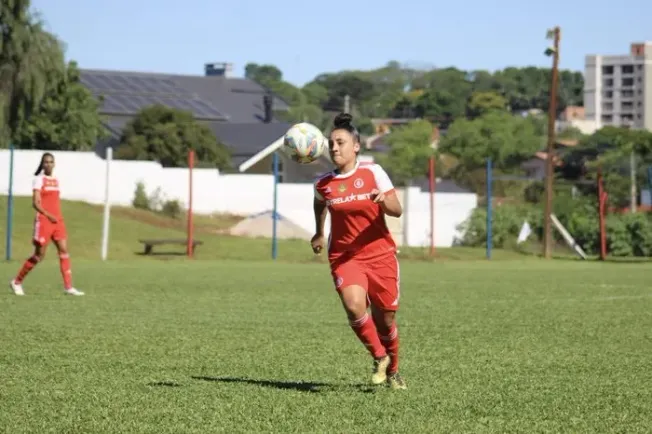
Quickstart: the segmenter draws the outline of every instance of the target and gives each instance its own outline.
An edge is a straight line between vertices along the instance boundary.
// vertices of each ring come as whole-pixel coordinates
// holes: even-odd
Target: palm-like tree
[[[40,104],[48,89],[58,81],[65,73],[65,64],[62,44],[56,36],[45,30],[43,22],[38,14],[30,10],[30,0],[0,0],[0,147],[6,146],[22,120],[27,119]]]

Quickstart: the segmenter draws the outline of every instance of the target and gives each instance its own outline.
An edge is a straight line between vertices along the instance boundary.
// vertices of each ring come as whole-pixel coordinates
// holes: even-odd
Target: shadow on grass
[[[292,390],[302,392],[315,393],[341,391],[353,389],[365,393],[370,393],[374,392],[374,388],[365,384],[354,384],[348,385],[332,384],[321,382],[291,381],[267,380],[254,379],[239,377],[221,377],[199,376],[190,377],[195,380],[199,380],[211,382],[230,383],[237,383],[255,385],[261,387],[273,388],[283,390]]]
[[[157,382],[151,382],[147,384],[148,386],[155,387],[180,387],[182,386],[178,383],[171,381],[159,381]]]
[[[186,252],[164,251],[145,253],[142,251],[135,251],[134,253],[135,255],[147,257],[148,256],[154,257],[169,256],[186,256]]]

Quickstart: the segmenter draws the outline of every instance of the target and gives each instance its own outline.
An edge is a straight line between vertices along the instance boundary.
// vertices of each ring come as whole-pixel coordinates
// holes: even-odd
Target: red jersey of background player
[[[48,176],[41,174],[35,177],[33,181],[33,190],[40,190],[41,204],[42,208],[52,215],[60,222],[63,218],[60,205],[60,195],[59,182],[57,178],[53,176]],[[47,217],[40,213],[37,213],[37,218],[41,220],[48,221]]]
[[[394,194],[394,187],[386,172],[377,164],[357,163],[354,169],[348,173],[339,174],[331,172],[321,177],[315,184],[315,194],[316,198],[326,203],[331,217],[331,232],[329,238],[328,251],[330,263],[343,262],[353,258],[360,261],[375,259],[385,255],[394,255],[396,251],[396,245],[386,224],[384,213],[379,204],[373,202],[372,190],[376,189],[385,195]]]

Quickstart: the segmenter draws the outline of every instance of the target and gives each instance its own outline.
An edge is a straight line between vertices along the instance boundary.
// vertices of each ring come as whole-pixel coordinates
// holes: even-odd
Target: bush
[[[138,182],[136,186],[134,198],[132,202],[133,207],[139,209],[150,210],[150,201],[148,197],[146,192],[144,183]]]
[[[161,211],[161,213],[171,218],[176,219],[180,218],[182,214],[183,210],[182,206],[178,200],[169,200],[164,202]]]
[[[631,256],[652,256],[652,219],[649,215],[640,213],[634,214],[613,214],[608,216],[606,224],[607,228],[607,241],[609,254],[622,257]]]
[[[494,207],[492,211],[492,240],[493,246],[498,248],[505,247],[515,241],[524,222],[528,221],[534,232],[538,232],[540,227],[540,210],[529,205],[516,205],[507,204]],[[464,233],[461,241],[461,245],[477,247],[486,247],[486,237],[487,233],[486,218],[486,208],[476,208],[473,212],[469,219],[457,228]]]
[[[634,214],[611,214],[607,216],[606,223],[608,254],[618,257],[639,256],[647,257],[652,256],[652,215],[643,213]],[[598,210],[593,199],[589,197],[571,198],[560,198],[560,203],[555,202],[555,214],[566,229],[587,254],[598,254],[600,242]],[[495,248],[514,247],[524,220],[529,223],[535,237],[541,240],[543,233],[542,206],[506,204],[493,208],[492,242]],[[480,207],[475,209],[469,219],[457,228],[465,233],[460,241],[462,245],[477,247],[486,247],[486,208]],[[553,229],[554,239],[564,242],[559,232]]]

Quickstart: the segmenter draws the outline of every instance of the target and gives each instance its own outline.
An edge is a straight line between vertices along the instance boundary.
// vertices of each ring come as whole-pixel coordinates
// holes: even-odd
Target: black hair
[[[42,172],[45,159],[49,156],[50,157],[54,159],[54,155],[48,152],[47,152],[43,154],[42,155],[42,156],[38,167],[34,175],[37,176]]]
[[[334,130],[339,129],[343,129],[347,131],[354,136],[357,142],[360,143],[360,134],[356,127],[352,124],[353,117],[348,113],[340,113],[335,117],[333,122]]]

